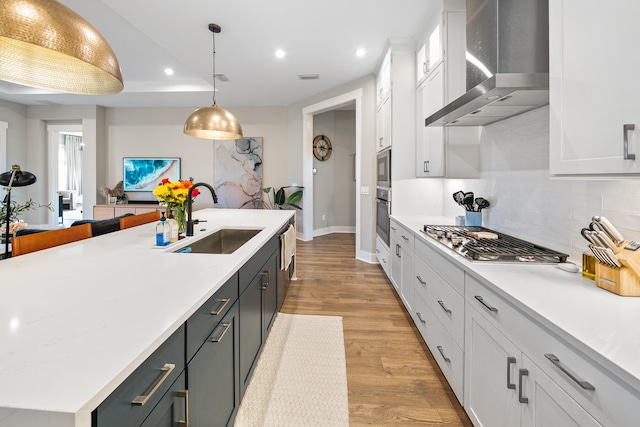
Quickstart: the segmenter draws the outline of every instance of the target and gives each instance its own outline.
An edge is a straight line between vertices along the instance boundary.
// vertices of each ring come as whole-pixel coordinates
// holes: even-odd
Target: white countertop
[[[0,427],[22,425],[73,426],[78,427],[91,426],[90,413],[161,344],[174,332],[236,271],[290,219],[294,212],[283,210],[246,210],[207,209],[194,212],[193,218],[208,221],[195,225],[195,235],[163,248],[155,247],[155,223],[148,224],[21,256],[0,261]],[[262,229],[254,238],[231,255],[190,254],[174,254],[174,250],[224,227]]]
[[[522,311],[541,324],[554,332],[566,341],[640,392],[640,297],[623,297],[597,287],[594,281],[586,279],[579,273],[569,273],[553,265],[521,265],[473,262],[467,260],[420,232],[424,224],[454,224],[451,218],[438,217],[393,215],[393,219],[415,232],[416,236],[439,250],[477,279],[515,305]],[[580,266],[581,260],[568,260]]]

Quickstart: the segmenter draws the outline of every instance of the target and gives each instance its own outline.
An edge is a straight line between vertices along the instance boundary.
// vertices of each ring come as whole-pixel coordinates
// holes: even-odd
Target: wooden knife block
[[[622,296],[640,296],[640,249],[636,251],[632,251],[622,248],[631,242],[626,240],[623,244],[619,245],[621,249],[617,255],[622,267],[618,268],[608,266],[599,262],[596,262],[595,274],[596,278],[596,285],[601,288]]]

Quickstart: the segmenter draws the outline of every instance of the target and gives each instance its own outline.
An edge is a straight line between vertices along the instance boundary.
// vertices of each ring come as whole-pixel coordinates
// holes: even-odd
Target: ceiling
[[[126,0],[60,0],[90,22],[107,40],[118,57],[124,78],[124,90],[118,94],[106,96],[94,96],[53,93],[0,81],[0,98],[28,105],[101,105],[107,107],[199,107],[212,104],[213,47],[212,34],[207,27],[210,22],[219,25],[223,31],[215,35],[216,53],[216,74],[224,74],[230,81],[222,82],[216,79],[216,101],[221,107],[246,106],[287,106],[374,72],[388,40],[417,37],[433,0],[330,0],[312,1],[290,0],[155,0],[151,2]],[[318,80],[300,80],[300,74],[319,74]],[[275,49],[283,49],[287,54],[282,60],[275,57]],[[355,49],[366,49],[365,57],[356,57]],[[164,68],[173,68],[174,75],[166,76]]]

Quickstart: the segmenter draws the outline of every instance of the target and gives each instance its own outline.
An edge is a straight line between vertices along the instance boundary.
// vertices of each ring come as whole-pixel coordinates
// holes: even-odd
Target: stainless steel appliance
[[[391,186],[391,150],[389,149],[379,153],[377,156],[377,187],[390,188]]]
[[[526,263],[549,264],[562,263],[566,262],[568,255],[498,232],[483,227],[475,226],[425,225],[421,231],[433,239],[471,261],[514,263]],[[498,238],[473,238],[469,233],[475,233],[482,232],[494,234]]]
[[[523,1],[501,0],[466,0],[467,23],[466,28],[467,92],[426,119],[425,126],[471,126],[486,125],[549,104],[549,23],[548,0],[529,0]]]
[[[391,190],[378,188],[376,196],[376,230],[377,234],[388,247],[390,243],[390,226]]]

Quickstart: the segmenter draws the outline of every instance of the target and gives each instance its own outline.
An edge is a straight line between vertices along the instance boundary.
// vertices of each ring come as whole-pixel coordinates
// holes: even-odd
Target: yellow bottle
[[[589,250],[583,252],[582,257],[582,273],[583,277],[591,280],[595,280],[595,266],[597,261],[595,257],[591,251]]]

